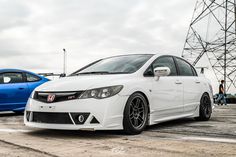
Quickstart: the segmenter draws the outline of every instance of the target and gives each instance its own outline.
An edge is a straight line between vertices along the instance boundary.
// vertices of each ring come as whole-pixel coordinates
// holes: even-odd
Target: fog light
[[[81,125],[85,123],[90,114],[91,113],[85,113],[87,112],[83,113],[70,113],[75,124],[77,125]]]
[[[79,115],[81,116],[78,116],[78,120],[80,123],[84,122],[84,118],[85,119],[83,115]]]

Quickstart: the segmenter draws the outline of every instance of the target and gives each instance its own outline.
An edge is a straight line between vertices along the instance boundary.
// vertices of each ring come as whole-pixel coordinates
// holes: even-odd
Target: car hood
[[[123,75],[118,74],[116,75],[84,75],[69,77],[62,78],[54,81],[50,81],[36,88],[35,91],[49,91],[47,92],[54,91],[74,91],[85,90],[95,88],[103,87],[107,86],[122,85],[121,83],[125,81],[129,78],[131,74],[121,74]]]

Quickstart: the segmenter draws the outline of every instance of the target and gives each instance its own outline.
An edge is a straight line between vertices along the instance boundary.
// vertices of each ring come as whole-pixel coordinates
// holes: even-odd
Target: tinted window
[[[26,76],[27,82],[35,82],[40,80],[41,79],[37,76],[27,73],[26,72]]]
[[[80,71],[76,72],[71,75],[74,75],[83,74],[100,72],[109,73],[132,73],[136,71],[142,67],[153,55],[128,55],[126,56],[120,56],[103,59],[99,61],[94,63],[95,64],[90,65],[84,69]]]
[[[0,83],[2,84],[15,83],[19,83],[23,82],[23,77],[21,73],[2,73],[4,74],[0,74]]]
[[[177,75],[177,71],[176,68],[175,63],[172,57],[161,57],[154,61],[153,65],[153,69],[154,69],[158,67],[166,67],[170,68],[171,72],[169,76],[175,76]]]
[[[185,61],[181,59],[177,58],[176,59],[179,69],[179,72],[181,76],[194,76],[191,65]]]
[[[3,76],[4,75],[0,74],[0,84],[3,84],[4,80],[3,81]]]

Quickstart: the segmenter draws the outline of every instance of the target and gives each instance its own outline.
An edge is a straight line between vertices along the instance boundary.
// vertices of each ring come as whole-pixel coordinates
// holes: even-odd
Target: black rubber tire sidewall
[[[207,97],[211,103],[211,101],[209,95],[206,93],[204,93],[201,98],[200,102],[199,117],[194,118],[197,120],[203,121],[207,121],[211,118],[212,108],[211,106],[210,108],[210,112],[211,113],[207,114],[205,109],[204,108],[205,106],[203,105],[205,105],[203,101],[204,97]]]
[[[24,111],[12,111],[17,115],[23,115],[24,113]]]
[[[148,105],[147,101],[144,96],[140,93],[135,93],[133,94],[129,97],[125,107],[124,112],[123,124],[124,130],[126,134],[132,134],[130,135],[140,134],[145,128],[147,124],[148,120]],[[135,98],[137,97],[141,98],[144,103],[145,107],[146,120],[145,123],[142,128],[138,129],[134,128],[131,123],[130,120],[129,116],[130,104],[134,98]]]

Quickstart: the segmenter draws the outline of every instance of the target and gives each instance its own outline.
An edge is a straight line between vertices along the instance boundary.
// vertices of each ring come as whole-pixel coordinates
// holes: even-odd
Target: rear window
[[[32,74],[26,73],[26,78],[27,82],[35,82],[40,80],[40,77],[37,76]]]
[[[189,63],[179,58],[176,58],[177,63],[179,70],[180,77],[181,76],[195,76],[193,72],[192,67]]]

